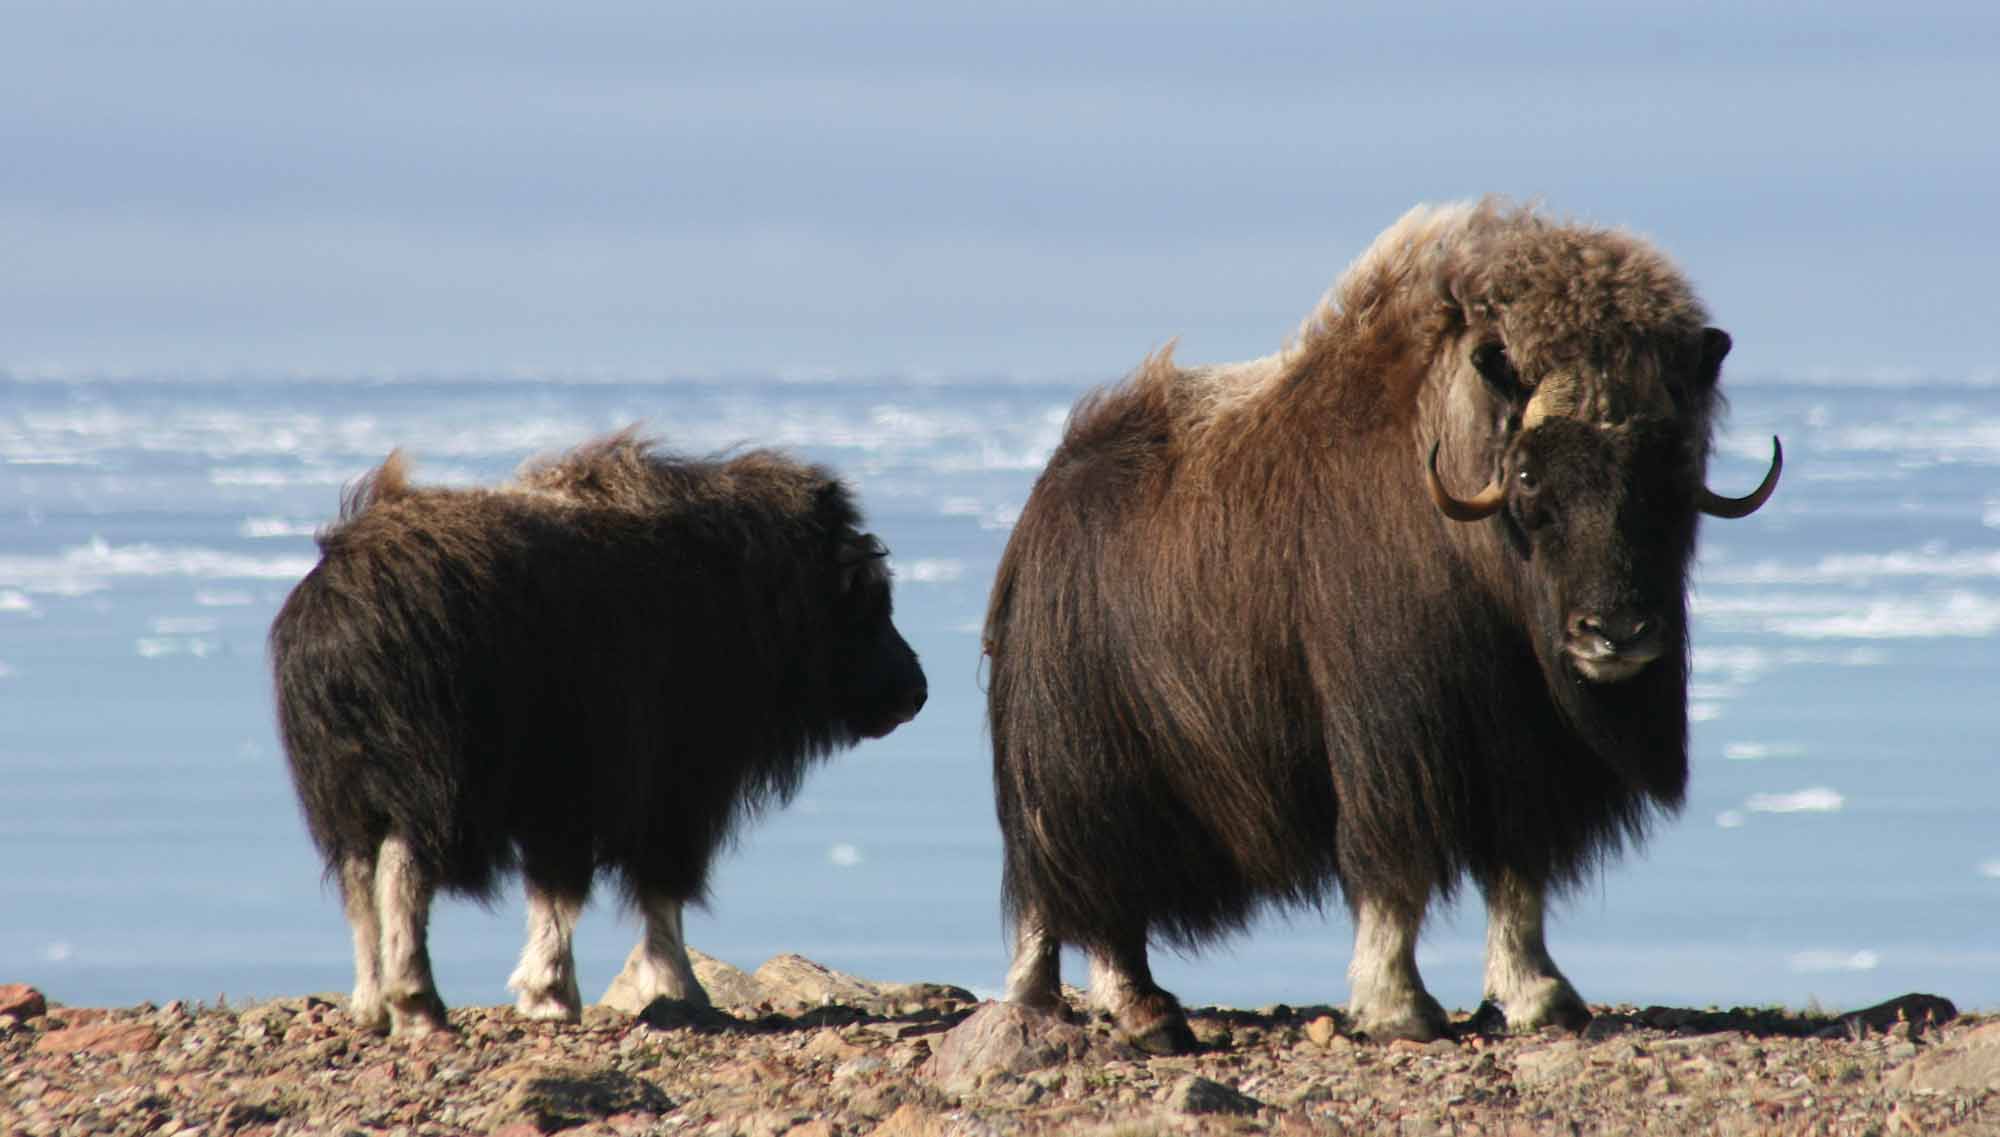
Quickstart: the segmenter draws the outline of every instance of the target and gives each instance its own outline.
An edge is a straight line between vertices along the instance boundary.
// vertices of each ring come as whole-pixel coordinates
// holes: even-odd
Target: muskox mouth
[[[1615,646],[1599,637],[1571,637],[1564,645],[1564,652],[1577,674],[1585,680],[1596,683],[1616,683],[1636,676],[1662,654],[1662,646],[1658,641]]]

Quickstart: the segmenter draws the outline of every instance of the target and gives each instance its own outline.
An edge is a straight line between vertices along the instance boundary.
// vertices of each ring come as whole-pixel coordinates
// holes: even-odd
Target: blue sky
[[[1175,335],[1190,361],[1241,357],[1274,349],[1370,236],[1413,203],[1499,192],[1651,235],[1679,259],[1737,342],[1731,375],[1904,372],[1949,377],[1995,374],[1993,266],[2000,263],[2000,9],[1972,4],[1607,5],[968,4],[348,3],[0,3],[0,369],[26,374],[277,372],[603,375],[884,374],[1108,379]]]

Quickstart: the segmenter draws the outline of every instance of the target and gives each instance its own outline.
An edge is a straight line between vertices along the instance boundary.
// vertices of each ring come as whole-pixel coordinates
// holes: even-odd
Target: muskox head
[[[836,680],[837,710],[849,730],[859,737],[880,738],[914,717],[927,701],[927,682],[915,653],[893,624],[890,579],[886,564],[887,549],[872,535],[850,534],[841,541],[836,552],[837,621]]]
[[[1432,448],[1427,485],[1441,513],[1463,523],[1498,517],[1509,548],[1526,563],[1542,645],[1556,650],[1575,674],[1594,683],[1615,683],[1637,675],[1684,637],[1685,581],[1698,513],[1742,518],[1762,505],[1776,487],[1783,459],[1775,437],[1772,465],[1759,489],[1742,499],[1724,498],[1702,485],[1698,447],[1684,419],[1644,416],[1609,426],[1560,417],[1547,418],[1516,433],[1505,447],[1496,478],[1480,494],[1461,500],[1444,487],[1437,470],[1437,447]]]

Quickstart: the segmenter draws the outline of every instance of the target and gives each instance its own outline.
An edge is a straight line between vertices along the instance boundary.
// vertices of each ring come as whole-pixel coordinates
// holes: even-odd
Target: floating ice
[[[852,867],[861,863],[864,858],[862,853],[855,845],[847,843],[835,843],[828,851],[828,861],[838,867]]]
[[[1991,859],[1981,863],[1979,870],[1981,875],[1990,878],[2000,879],[2000,859]]]
[[[1827,950],[1811,950],[1794,953],[1787,958],[1788,968],[1797,973],[1816,973],[1872,971],[1879,966],[1880,958],[1876,952],[1864,949],[1853,951]]]
[[[255,595],[247,591],[233,590],[196,590],[193,599],[197,605],[205,607],[237,607],[253,605],[256,601]]]
[[[314,523],[289,520],[282,518],[245,518],[238,530],[240,536],[251,539],[310,537],[315,534],[317,527]]]
[[[105,589],[112,578],[180,576],[210,579],[296,579],[314,567],[314,558],[296,555],[268,557],[246,556],[198,546],[114,545],[96,536],[88,544],[67,548],[52,556],[0,556],[0,586],[27,592],[78,595]]]
[[[960,560],[945,558],[928,558],[918,560],[906,567],[898,567],[896,571],[897,579],[917,584],[951,583],[962,578],[965,566]]]
[[[1989,636],[2000,630],[2000,598],[1965,590],[1933,595],[1873,599],[1859,610],[1840,615],[1809,618],[1785,618],[1768,621],[1773,632],[1806,639],[1834,638],[1885,639],[1957,637],[1977,638]]]
[[[1719,827],[1727,829],[1739,828],[1745,825],[1747,821],[1746,815],[1738,810],[1730,809],[1718,814],[1716,818],[1716,823]]]
[[[1723,748],[1724,758],[1736,761],[1759,761],[1772,758],[1802,757],[1806,752],[1805,746],[1797,743],[1765,743],[1740,741],[1727,743]]]
[[[142,638],[136,641],[136,650],[141,657],[150,659],[186,655],[198,658],[205,658],[216,651],[219,645],[214,641],[198,637],[155,636]]]
[[[0,612],[10,612],[32,614],[36,611],[36,604],[23,592],[12,589],[0,590]]]
[[[1754,812],[1775,813],[1836,812],[1844,807],[1845,797],[1837,791],[1826,787],[1814,787],[1789,793],[1763,793],[1751,795],[1746,802],[1746,808]]]
[[[75,952],[72,946],[68,941],[55,941],[46,945],[43,951],[43,957],[47,962],[60,963],[70,960]]]

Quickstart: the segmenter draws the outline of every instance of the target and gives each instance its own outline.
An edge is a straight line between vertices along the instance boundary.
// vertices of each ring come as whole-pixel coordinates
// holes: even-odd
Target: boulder
[[[1184,1115],[1253,1115],[1264,1107],[1262,1103],[1224,1084],[1199,1076],[1189,1075],[1176,1082],[1165,1094],[1164,1101],[1170,1111]]]
[[[817,1006],[832,1003],[861,1005],[879,998],[879,989],[867,980],[831,969],[797,954],[783,954],[766,961],[751,977],[762,991],[765,999],[777,1007],[794,1006]]]
[[[1978,1092],[2000,1087],[2000,1021],[1995,1021],[1931,1046],[1886,1077],[1886,1083],[1920,1091],[1959,1091]]]
[[[640,1113],[662,1115],[673,1109],[675,1104],[654,1084],[612,1069],[523,1063],[497,1070],[493,1076],[514,1081],[504,1098],[487,1113],[482,1128],[498,1132],[514,1127],[527,1127],[544,1134],[624,1115]]]
[[[1083,1058],[1090,1048],[1087,1032],[1051,1013],[1005,1002],[988,1002],[938,1040],[922,1074],[952,1093],[962,1093],[976,1086],[982,1077],[997,1071],[1016,1076]]]
[[[40,991],[33,987],[22,984],[0,984],[0,1014],[9,1015],[23,1021],[47,1014],[46,999]]]

